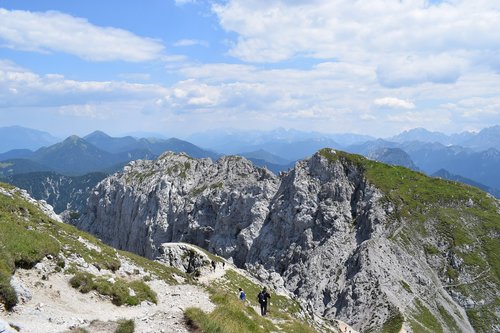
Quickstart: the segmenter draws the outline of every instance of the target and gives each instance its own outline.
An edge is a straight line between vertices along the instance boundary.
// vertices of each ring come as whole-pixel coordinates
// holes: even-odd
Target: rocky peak
[[[125,167],[123,172],[114,175],[101,182],[90,197],[88,213],[78,222],[78,226],[99,235],[102,239],[116,247],[129,250],[151,258],[157,257],[159,244],[167,242],[184,241],[198,245],[242,263],[267,214],[268,204],[278,187],[278,178],[265,169],[256,168],[253,164],[244,158],[232,156],[223,157],[214,163],[211,159],[194,159],[184,154],[169,153],[162,154],[156,161],[134,161]]]

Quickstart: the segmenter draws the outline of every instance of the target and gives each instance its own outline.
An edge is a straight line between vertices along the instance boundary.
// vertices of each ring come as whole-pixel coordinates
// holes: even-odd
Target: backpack
[[[258,295],[258,299],[259,303],[264,303],[266,301],[265,296],[266,295],[262,292],[261,291]]]
[[[246,295],[244,291],[241,291],[240,294],[240,298],[241,300],[245,300],[246,299]]]

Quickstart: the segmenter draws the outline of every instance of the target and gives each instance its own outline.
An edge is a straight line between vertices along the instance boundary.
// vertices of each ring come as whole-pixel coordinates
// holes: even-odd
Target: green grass
[[[245,292],[247,296],[247,300],[254,306],[258,306],[257,295],[262,290],[263,286],[254,283],[250,280],[232,270],[227,270],[224,277],[227,282],[221,287],[227,291],[236,293],[238,288],[242,288]],[[283,318],[283,317],[287,318],[289,315],[293,315],[301,311],[300,305],[296,302],[287,297],[276,294],[271,292],[271,298],[269,308],[271,316]]]
[[[157,298],[156,294],[147,284],[140,280],[128,282],[122,279],[117,279],[113,282],[108,281],[109,277],[97,277],[89,273],[83,272],[77,272],[70,280],[70,285],[84,294],[94,290],[100,294],[111,297],[113,304],[119,306],[124,304],[134,306],[132,305],[137,305],[146,300],[157,304]],[[135,296],[130,295],[129,289],[131,289],[135,292]]]
[[[214,311],[208,314],[196,308],[190,308],[185,310],[185,315],[189,322],[195,323],[204,333],[216,333],[251,332],[261,333],[278,330],[271,322],[259,316],[251,306],[245,306],[242,302],[235,297],[217,296],[213,299],[217,305]]]
[[[398,312],[392,316],[383,324],[382,331],[384,333],[398,333],[400,330],[403,324],[404,320],[404,318],[402,314]]]
[[[442,333],[443,329],[441,325],[434,315],[433,316],[429,309],[421,303],[419,299],[416,299],[414,303],[415,305],[415,309],[414,318],[421,324],[414,327],[412,324],[412,327],[416,332],[422,328],[417,326],[422,326],[427,329],[434,333]]]
[[[267,318],[259,315],[249,303],[245,303],[236,298],[236,294],[229,294],[219,291],[213,291],[212,301],[217,305],[214,311],[210,313],[206,313],[197,308],[187,308],[184,313],[187,323],[193,328],[198,329],[205,333],[231,333],[235,332],[250,333],[283,332],[312,333],[317,332],[305,323],[291,319],[275,324]]]
[[[451,329],[452,332],[459,332],[460,330],[454,318],[448,313],[444,307],[440,306],[438,306],[438,309],[440,314],[442,318],[445,322],[448,328]]]
[[[0,299],[7,309],[12,309],[17,303],[17,296],[10,284],[10,278],[17,267],[30,268],[48,255],[57,255],[60,250],[60,244],[48,234],[40,231],[45,231],[51,222],[48,217],[41,213],[39,209],[23,200],[19,196],[15,195],[11,197],[0,194]],[[0,184],[1,187],[10,189],[13,187]]]
[[[104,244],[96,238],[69,225],[52,220],[45,215],[39,208],[23,199],[15,192],[10,196],[0,194],[0,302],[4,304],[7,309],[12,309],[17,303],[17,296],[10,284],[10,279],[17,267],[30,268],[47,256],[52,255],[57,270],[69,274],[78,272],[78,268],[73,264],[67,267],[59,254],[63,254],[67,257],[76,253],[82,257],[85,262],[98,268],[113,271],[119,270],[121,263],[120,255],[141,267],[149,274],[165,281],[170,284],[178,284],[173,275],[186,279],[190,278],[177,269],[169,267],[125,251],[118,251]],[[132,287],[140,299],[148,299],[154,302],[155,298],[147,288],[134,281]],[[82,239],[101,250],[90,249],[80,241]],[[14,189],[9,185],[0,183],[0,187],[4,189]],[[101,283],[101,287],[106,290],[105,283]],[[123,302],[119,296],[116,302]],[[128,303],[135,302],[129,299]],[[87,288],[82,285],[82,289]]]
[[[123,319],[118,321],[118,326],[114,333],[133,333],[135,330],[135,324],[133,320],[127,320]]]
[[[431,255],[435,255],[440,254],[440,252],[438,248],[431,244],[424,244],[424,250],[426,254]]]
[[[277,295],[271,292],[271,299],[268,311],[268,316],[263,317],[253,309],[258,308],[257,295],[263,286],[256,284],[232,270],[227,270],[225,274],[224,278],[213,284],[209,290],[211,295],[211,299],[216,305],[216,309],[210,313],[206,313],[197,308],[190,308],[185,311],[185,316],[188,323],[206,333],[213,332],[223,333],[228,332],[287,332],[310,333],[317,332],[306,322],[297,320],[296,315],[300,310],[299,305],[294,301],[283,296]],[[238,299],[237,292],[240,287],[247,293],[247,301],[243,302]],[[270,319],[276,320],[280,323],[273,323]]]

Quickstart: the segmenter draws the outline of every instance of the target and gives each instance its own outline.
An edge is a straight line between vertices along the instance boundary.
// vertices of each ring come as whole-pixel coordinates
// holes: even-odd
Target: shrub
[[[94,290],[101,295],[110,296],[113,304],[119,306],[124,304],[131,305],[131,306],[140,304],[142,301],[147,300],[156,303],[157,299],[156,293],[146,284],[142,281],[139,280],[128,282],[122,279],[118,279],[114,282],[110,282],[106,277],[96,277],[90,273],[78,272],[68,281],[72,287],[84,293]],[[135,292],[135,296],[130,296],[130,288]]]
[[[5,304],[5,308],[10,311],[18,302],[18,298],[16,293],[14,289],[10,284],[10,276],[0,271],[0,301]]]
[[[115,333],[133,333],[135,329],[135,324],[133,320],[123,320],[125,319],[118,321],[119,324],[116,330],[115,329]]]
[[[93,280],[93,275],[89,273],[83,272],[77,272],[70,280],[69,282],[72,287],[79,290],[79,291],[83,293],[87,293],[95,288],[95,286]]]

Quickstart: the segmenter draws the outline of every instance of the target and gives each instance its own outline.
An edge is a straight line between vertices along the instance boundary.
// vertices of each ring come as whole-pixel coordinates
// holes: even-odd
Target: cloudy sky
[[[0,126],[20,125],[47,131],[59,136],[74,134],[85,135],[98,128],[114,136],[135,132],[153,132],[182,137],[194,132],[223,128],[268,130],[280,127],[302,130],[339,133],[350,132],[385,137],[416,127],[448,133],[479,129],[500,123],[500,1],[484,0],[372,0],[368,1],[338,0],[159,0],[137,1],[0,0]]]

